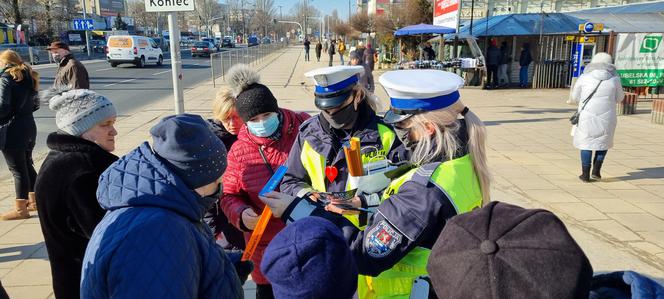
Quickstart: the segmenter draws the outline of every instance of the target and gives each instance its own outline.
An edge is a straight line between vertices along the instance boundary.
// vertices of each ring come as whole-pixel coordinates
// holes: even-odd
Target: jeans
[[[344,62],[344,58],[343,54],[339,53],[340,61],[340,65],[344,65],[345,64]]]
[[[333,66],[333,62],[334,54],[330,54],[329,57],[329,65],[330,67]]]
[[[34,192],[34,187],[37,174],[34,167],[32,157],[32,150],[3,150],[2,152],[8,167],[13,176],[16,196],[16,199],[28,199],[28,192]]]
[[[499,84],[503,85],[507,85],[510,84],[510,78],[509,78],[507,70],[508,70],[508,64],[500,64],[498,70],[499,80]]]
[[[520,86],[525,87],[528,85],[528,66],[521,66],[520,70],[520,74],[519,79],[520,77]]]
[[[594,160],[592,159],[593,153],[593,151],[589,150],[581,150],[581,158],[582,166],[585,167],[589,167],[593,166],[591,162],[600,161],[604,161],[605,158],[608,151],[606,150],[599,151],[595,151],[595,156]]]
[[[309,50],[307,50],[309,49],[305,50],[305,61],[310,61],[309,54]]]
[[[499,82],[498,81],[498,65],[488,65],[487,68],[487,82],[486,87],[498,86]]]

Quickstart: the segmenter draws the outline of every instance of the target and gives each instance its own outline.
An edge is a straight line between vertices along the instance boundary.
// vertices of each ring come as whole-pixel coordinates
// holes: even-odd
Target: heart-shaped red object
[[[333,182],[336,178],[338,174],[338,169],[334,166],[327,166],[325,169],[325,174],[329,182]]]

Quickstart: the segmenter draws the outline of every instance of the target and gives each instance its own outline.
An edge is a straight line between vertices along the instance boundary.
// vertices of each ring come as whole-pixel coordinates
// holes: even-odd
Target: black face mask
[[[329,114],[328,112],[324,111],[322,112],[323,116],[328,122],[332,128],[337,129],[341,129],[350,125],[354,124],[358,116],[358,111],[354,109],[354,104],[352,103],[338,111],[333,114]]]
[[[412,152],[415,148],[417,144],[417,142],[410,139],[410,129],[403,129],[395,126],[394,129],[398,139],[399,139],[406,148],[408,151]]]

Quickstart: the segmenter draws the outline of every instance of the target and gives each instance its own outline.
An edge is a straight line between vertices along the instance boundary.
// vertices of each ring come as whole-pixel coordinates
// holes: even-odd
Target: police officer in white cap
[[[461,102],[458,89],[463,86],[463,79],[452,73],[434,70],[406,70],[386,72],[379,81],[390,97],[391,107],[385,117],[385,121],[394,124],[399,136],[411,153],[411,165],[401,169],[401,173],[382,194],[362,194],[353,200],[353,204],[374,210],[364,232],[352,226],[345,218],[337,216],[305,200],[274,192],[260,198],[272,208],[274,215],[289,223],[310,215],[320,216],[331,220],[342,229],[354,255],[360,274],[378,276],[357,285],[360,298],[407,297],[410,292],[413,279],[426,273],[426,266],[430,250],[449,218],[480,207],[489,200],[489,177],[486,164],[485,145],[485,129],[480,119]]]
[[[360,66],[337,66],[313,70],[304,75],[315,80],[315,105],[323,112],[302,124],[297,138],[289,155],[287,172],[281,184],[281,192],[298,197],[306,197],[316,200],[319,192],[333,192],[346,191],[348,184],[347,163],[342,146],[348,143],[351,137],[358,137],[361,141],[363,165],[387,159],[394,163],[407,159],[406,152],[391,126],[384,123],[376,113],[377,98],[357,82],[365,69]],[[361,217],[349,216],[350,220],[359,227],[367,224],[366,214]]]

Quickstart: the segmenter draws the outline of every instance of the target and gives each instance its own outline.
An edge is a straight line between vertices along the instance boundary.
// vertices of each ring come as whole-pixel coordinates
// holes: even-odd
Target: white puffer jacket
[[[616,108],[616,104],[622,100],[624,96],[619,76],[617,75],[615,67],[610,64],[592,63],[587,65],[583,75],[580,76],[576,83],[572,92],[572,100],[579,103],[577,111],[581,111],[578,125],[573,128],[573,143],[576,148],[583,150],[607,150],[613,147],[613,142],[615,130],[617,123]],[[589,101],[582,112],[581,109],[584,101],[602,81],[595,93]]]

